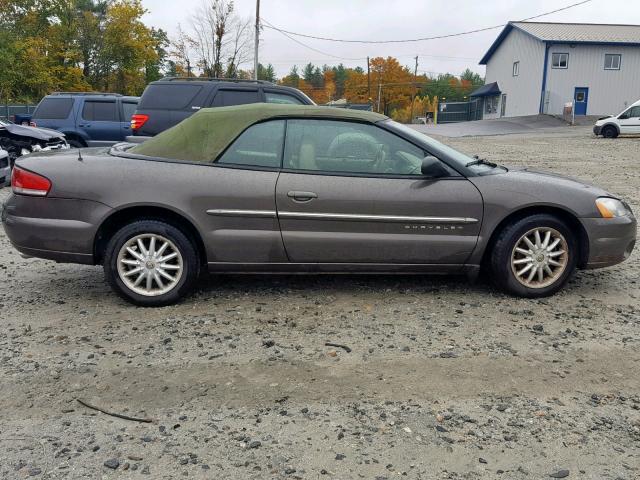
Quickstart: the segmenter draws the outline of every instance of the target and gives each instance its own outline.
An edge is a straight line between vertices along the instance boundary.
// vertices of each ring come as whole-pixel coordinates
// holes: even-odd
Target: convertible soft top
[[[191,161],[208,162],[217,158],[221,152],[247,128],[255,123],[272,118],[314,117],[353,120],[375,123],[387,119],[385,115],[362,111],[327,107],[257,103],[248,105],[202,109],[172,128],[130,149],[129,153],[140,155]]]

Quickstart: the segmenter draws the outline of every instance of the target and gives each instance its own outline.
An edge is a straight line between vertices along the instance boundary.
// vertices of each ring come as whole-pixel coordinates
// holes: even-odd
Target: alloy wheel
[[[149,297],[162,295],[172,290],[179,282],[182,277],[184,269],[182,256],[179,250],[172,241],[158,234],[140,234],[125,242],[118,253],[117,262],[117,268],[120,279],[129,289],[138,294]]]
[[[548,287],[561,278],[566,269],[569,262],[569,251],[567,242],[563,235],[555,229],[546,227],[540,227],[527,231],[516,243],[511,254],[511,269],[517,281],[526,287],[536,289]]]

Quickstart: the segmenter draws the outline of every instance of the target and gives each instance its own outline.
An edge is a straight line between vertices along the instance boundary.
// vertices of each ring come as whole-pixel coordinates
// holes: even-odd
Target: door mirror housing
[[[430,178],[437,178],[449,176],[449,172],[439,159],[433,156],[426,156],[423,160],[421,166],[421,172],[423,176]]]

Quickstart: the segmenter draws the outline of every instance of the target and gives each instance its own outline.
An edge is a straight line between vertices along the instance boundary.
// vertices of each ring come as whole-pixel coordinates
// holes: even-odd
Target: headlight
[[[631,210],[626,204],[619,200],[612,198],[605,197],[601,197],[596,200],[596,205],[600,213],[603,218],[613,218],[626,216],[631,214]]]

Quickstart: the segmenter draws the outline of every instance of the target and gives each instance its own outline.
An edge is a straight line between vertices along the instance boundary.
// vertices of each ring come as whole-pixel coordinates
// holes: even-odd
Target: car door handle
[[[296,191],[289,191],[287,196],[295,201],[300,202],[308,202],[318,197],[317,193],[312,192]]]
[[[88,124],[79,124],[78,127],[83,128],[88,128],[92,125]]]

